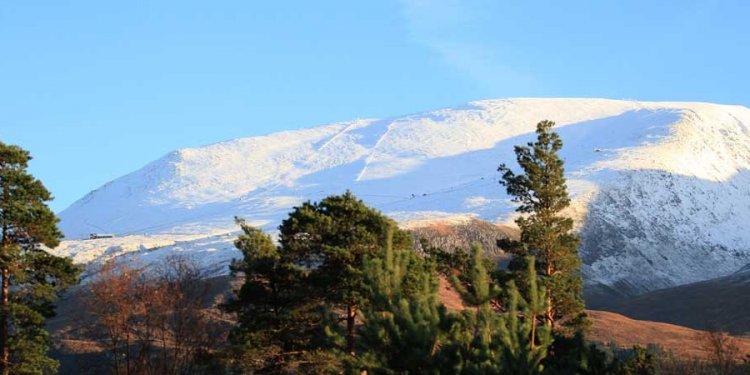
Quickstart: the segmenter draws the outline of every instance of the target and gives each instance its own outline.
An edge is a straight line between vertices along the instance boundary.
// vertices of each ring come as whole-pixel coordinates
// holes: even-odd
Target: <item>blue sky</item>
[[[462,104],[471,100],[506,97],[599,97],[646,100],[706,101],[750,106],[748,70],[750,30],[750,1],[505,1],[457,0],[301,1],[19,1],[0,2],[0,140],[28,148],[35,157],[31,169],[57,196],[51,207],[59,211],[89,191],[179,147],[197,146],[223,140],[364,117],[385,117]]]

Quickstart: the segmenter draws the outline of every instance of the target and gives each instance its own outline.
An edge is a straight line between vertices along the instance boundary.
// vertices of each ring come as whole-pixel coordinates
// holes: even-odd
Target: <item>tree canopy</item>
[[[57,246],[62,235],[57,226],[58,219],[46,204],[53,197],[42,183],[27,172],[30,153],[17,146],[0,143],[0,228],[2,235],[0,242],[0,276],[2,280],[2,290],[0,296],[0,364],[3,374],[13,373],[34,374],[54,372],[57,368],[57,362],[47,356],[50,340],[44,328],[44,319],[54,314],[54,301],[63,288],[78,282],[79,268],[73,265],[71,259],[53,256],[44,249]]]

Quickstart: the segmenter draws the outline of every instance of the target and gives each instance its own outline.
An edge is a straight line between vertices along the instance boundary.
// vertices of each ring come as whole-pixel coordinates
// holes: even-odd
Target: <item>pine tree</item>
[[[54,314],[54,301],[63,288],[78,282],[79,268],[73,265],[71,259],[52,256],[40,246],[55,247],[62,236],[56,225],[58,220],[45,203],[53,198],[42,183],[27,172],[28,163],[31,159],[30,153],[17,146],[0,143],[0,226],[2,233],[0,244],[0,275],[3,279],[0,297],[0,366],[4,375],[9,373],[40,374],[56,371],[58,363],[46,355],[51,342],[44,328],[44,320]]]
[[[524,300],[521,293],[512,281],[508,283],[509,295],[508,303],[503,318],[503,324],[508,334],[501,335],[503,351],[506,365],[510,373],[521,375],[539,374],[543,370],[542,361],[547,355],[548,349],[552,342],[551,330],[546,327],[537,327],[538,317],[544,314],[547,304],[546,289],[537,284],[537,276],[534,257],[528,257],[526,261],[527,267],[526,280],[528,295]]]
[[[499,289],[488,275],[484,258],[480,247],[474,246],[471,259],[471,270],[467,282],[462,282],[456,277],[451,281],[459,291],[465,304],[473,308],[462,311],[461,318],[451,329],[448,342],[442,350],[439,357],[440,368],[443,373],[470,374],[540,374],[543,369],[541,362],[547,354],[548,348],[552,341],[550,330],[545,327],[536,328],[536,316],[546,310],[546,296],[544,288],[537,285],[533,257],[526,260],[530,267],[526,280],[528,295],[525,300],[512,282],[507,286],[509,298],[502,312],[498,306],[494,308],[491,303],[498,298]]]
[[[573,336],[566,336],[558,334],[553,334],[554,340],[553,344],[550,348],[550,352],[555,354],[545,358],[543,362],[544,366],[544,374],[555,375],[622,375],[624,371],[622,367],[622,363],[614,356],[598,348],[596,344],[587,342],[582,332],[578,331]]]
[[[242,274],[244,281],[240,288],[235,291],[235,297],[222,306],[223,310],[237,314],[238,325],[230,333],[230,365],[246,371],[268,373],[281,373],[298,362],[306,351],[312,350],[314,346],[309,340],[311,330],[315,330],[319,324],[318,314],[311,310],[304,297],[304,272],[293,264],[291,260],[274,243],[270,236],[261,230],[248,225],[243,219],[235,219],[243,231],[234,243],[236,248],[242,252],[244,258],[234,260],[230,266],[233,275]]]
[[[411,249],[411,240],[407,233],[397,229],[396,223],[370,207],[347,191],[344,195],[328,197],[317,203],[306,202],[301,206],[294,209],[280,227],[280,241],[282,249],[298,264],[310,270],[306,283],[310,288],[308,298],[317,298],[332,306],[332,311],[345,310],[345,315],[342,320],[346,322],[344,352],[353,356],[356,352],[356,323],[358,310],[368,299],[365,289],[362,268],[366,257],[376,255],[385,241],[387,231],[393,230],[393,245],[395,250]]]
[[[278,247],[274,244],[272,239],[260,229],[254,228],[241,219],[235,219],[242,229],[242,233],[234,243],[236,248],[242,252],[243,256],[241,260],[235,259],[229,267],[233,274],[243,273],[244,281],[240,289],[236,291],[236,298],[228,302],[224,307],[228,310],[239,314],[239,320],[243,326],[251,326],[257,324],[264,326],[274,321],[281,320],[290,309],[295,306],[298,296],[294,290],[303,276],[303,272],[294,266],[288,259],[284,259]]]
[[[450,321],[446,310],[440,302],[438,294],[438,282],[435,265],[432,261],[421,257],[411,250],[394,250],[392,244],[392,234],[389,234],[387,243],[382,255],[365,259],[364,270],[364,278],[369,291],[370,301],[362,310],[364,322],[360,343],[363,351],[353,362],[351,367],[356,370],[367,370],[367,374],[427,374],[436,372],[434,357],[438,351]]]
[[[499,287],[494,283],[489,274],[481,246],[477,244],[473,244],[468,273],[465,278],[469,282],[463,282],[459,276],[453,276],[451,280],[452,284],[461,297],[465,305],[478,309],[485,307],[489,307],[490,302],[497,299],[500,291]]]
[[[440,357],[442,373],[471,374],[489,374],[504,373],[506,369],[502,352],[500,336],[506,334],[500,314],[492,309],[490,302],[497,298],[499,289],[489,277],[481,247],[476,244],[472,246],[472,251],[466,275],[462,277],[456,276],[451,277],[451,283],[461,297],[463,304],[471,308],[463,311],[449,333],[449,340],[441,352]]]
[[[632,354],[624,364],[622,373],[625,375],[656,375],[656,359],[653,354],[648,352],[647,348],[635,344],[632,351]],[[721,373],[726,374],[726,371]]]
[[[500,247],[517,255],[516,261],[511,264],[518,274],[526,271],[522,261],[527,254],[537,258],[537,269],[548,292],[548,305],[545,314],[545,325],[554,329],[557,321],[565,319],[568,325],[576,325],[578,329],[585,324],[583,311],[582,284],[578,254],[579,237],[572,232],[573,220],[562,216],[561,211],[568,207],[570,203],[565,179],[563,162],[558,155],[562,147],[562,142],[558,134],[550,130],[555,124],[550,121],[541,121],[536,128],[537,140],[524,146],[515,146],[516,160],[525,173],[517,175],[503,163],[498,169],[502,174],[501,184],[507,188],[507,193],[514,197],[514,201],[520,203],[517,212],[523,214],[515,221],[521,230],[521,241],[505,240],[497,241]]]

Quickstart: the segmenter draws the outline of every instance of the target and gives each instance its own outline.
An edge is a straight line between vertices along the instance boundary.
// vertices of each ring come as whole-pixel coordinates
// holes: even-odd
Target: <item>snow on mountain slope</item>
[[[113,181],[92,192],[61,213],[62,228],[69,238],[81,239],[91,232],[114,232],[120,237],[105,241],[66,241],[55,251],[73,256],[85,263],[129,252],[144,253],[150,239],[160,238],[161,254],[190,250],[190,242],[175,242],[180,238],[190,239],[213,264],[224,264],[238,253],[231,249],[231,237],[216,235],[236,230],[231,218],[240,215],[272,231],[293,206],[307,199],[315,200],[350,189],[363,200],[406,224],[415,220],[462,217],[475,217],[504,224],[514,219],[513,205],[498,182],[497,165],[503,161],[514,166],[513,146],[532,140],[536,123],[544,118],[554,120],[565,144],[563,152],[573,205],[569,213],[577,219],[584,238],[582,253],[587,284],[613,286],[630,294],[727,275],[750,263],[750,233],[744,224],[750,221],[750,110],[744,107],[696,103],[635,102],[594,99],[516,99],[473,102],[462,108],[448,109],[383,120],[362,120],[229,141],[198,148],[177,150],[137,171]]]

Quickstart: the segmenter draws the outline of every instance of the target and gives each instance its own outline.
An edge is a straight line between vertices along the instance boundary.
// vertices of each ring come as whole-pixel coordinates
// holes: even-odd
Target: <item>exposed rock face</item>
[[[501,260],[511,257],[496,246],[497,240],[501,238],[518,238],[518,228],[502,225],[498,225],[476,219],[454,221],[438,221],[419,223],[412,223],[408,228],[412,233],[415,240],[426,239],[430,245],[450,251],[457,250],[468,251],[474,243],[481,245],[486,254],[497,257]]]

